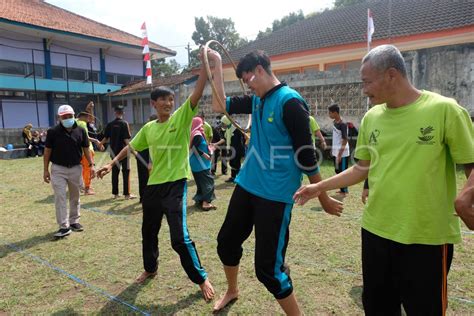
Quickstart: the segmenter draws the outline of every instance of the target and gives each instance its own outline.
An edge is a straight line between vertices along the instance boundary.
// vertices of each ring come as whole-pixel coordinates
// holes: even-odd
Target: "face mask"
[[[61,124],[66,128],[70,128],[74,125],[75,119],[73,118],[68,118],[70,119],[65,119],[61,120]]]

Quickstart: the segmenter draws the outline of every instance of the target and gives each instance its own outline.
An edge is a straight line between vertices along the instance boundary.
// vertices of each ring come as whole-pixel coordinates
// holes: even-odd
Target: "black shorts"
[[[444,315],[447,307],[447,278],[453,255],[453,244],[438,245],[404,244],[380,237],[362,228],[362,262],[364,287],[363,292],[363,304],[366,315],[401,315],[401,304],[408,315]]]
[[[255,225],[255,268],[257,277],[274,296],[278,299],[282,299],[290,295],[293,289],[292,281],[287,272],[285,261],[286,251],[289,239],[289,226],[291,219],[291,213],[293,205],[262,198],[250,193],[237,185],[231,198],[225,220],[218,235],[218,253],[222,263],[228,266],[237,266],[242,256],[242,244],[249,237]]]

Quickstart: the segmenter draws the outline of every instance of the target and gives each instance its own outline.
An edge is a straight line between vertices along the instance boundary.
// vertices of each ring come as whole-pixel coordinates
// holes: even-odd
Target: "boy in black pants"
[[[157,112],[158,120],[149,122],[144,126],[130,142],[113,160],[98,171],[98,176],[101,178],[111,170],[113,165],[126,157],[128,150],[141,151],[148,148],[153,165],[142,201],[143,211],[142,236],[143,242],[142,250],[145,271],[137,278],[137,282],[141,283],[157,274],[158,262],[158,235],[163,215],[166,215],[170,230],[172,247],[179,254],[181,264],[191,281],[199,285],[205,300],[211,300],[214,295],[214,290],[208,279],[207,274],[200,262],[196,247],[189,235],[186,222],[187,208],[187,177],[190,172],[189,157],[190,134],[192,120],[198,111],[197,105],[206,83],[207,77],[204,67],[201,67],[201,71],[194,90],[190,97],[171,115],[174,104],[174,92],[167,87],[160,87],[151,92],[151,102]]]

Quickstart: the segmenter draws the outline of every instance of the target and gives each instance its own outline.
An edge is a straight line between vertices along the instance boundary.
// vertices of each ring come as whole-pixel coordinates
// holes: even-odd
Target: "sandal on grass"
[[[201,209],[204,211],[216,210],[217,208],[217,207],[211,204],[212,205],[206,206],[208,207],[201,206]]]

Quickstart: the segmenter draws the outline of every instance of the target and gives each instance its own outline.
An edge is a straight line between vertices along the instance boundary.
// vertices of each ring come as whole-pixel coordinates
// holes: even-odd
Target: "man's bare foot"
[[[220,311],[221,310],[227,306],[230,303],[237,299],[238,299],[238,291],[230,291],[228,289],[224,296],[219,299],[214,306],[213,311],[216,312]]]
[[[157,272],[149,273],[151,272],[144,271],[135,281],[135,283],[137,283],[141,284],[145,282],[148,278],[154,278],[157,274]]]
[[[208,279],[206,279],[203,283],[198,286],[202,289],[201,290],[203,297],[205,300],[207,302],[213,299],[215,294],[214,289],[212,285]]]

